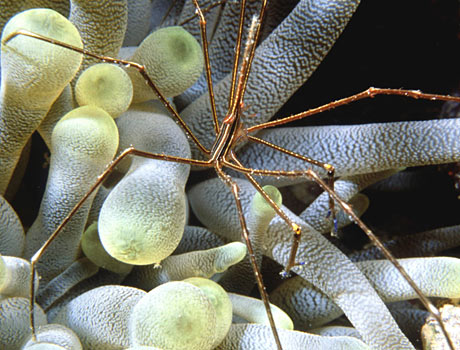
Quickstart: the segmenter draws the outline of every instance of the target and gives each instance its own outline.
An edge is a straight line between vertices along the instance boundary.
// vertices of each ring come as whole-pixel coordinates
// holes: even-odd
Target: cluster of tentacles
[[[202,157],[162,104],[150,101],[153,95],[135,69],[95,64],[97,60],[31,38],[18,36],[2,45],[0,130],[0,349],[49,348],[64,349],[275,349],[262,302],[252,297],[255,283],[245,246],[241,242],[241,229],[232,195],[217,177],[188,186],[190,165],[136,157],[120,164],[95,195],[90,196],[38,262],[36,318],[37,338],[31,338],[29,326],[29,260],[96,180],[114,156],[132,145],[145,151],[198,159]],[[296,276],[284,281],[278,275],[288,258],[293,236],[285,224],[245,180],[238,179],[243,207],[256,254],[264,272],[283,349],[404,349],[421,348],[420,329],[429,313],[406,301],[417,298],[396,269],[373,248],[346,255],[326,237],[333,230],[328,196],[316,192],[305,179],[257,178],[274,200],[281,205],[280,187],[291,209],[281,207],[304,230],[297,258],[304,265],[294,268]],[[460,119],[448,119],[341,126],[289,127],[262,130],[257,137],[335,166],[337,178],[334,190],[361,215],[369,205],[369,198],[360,192],[384,179],[381,189],[417,184],[409,174],[399,173],[403,168],[456,162],[460,160]],[[360,1],[281,0],[269,2],[261,43],[257,48],[244,102],[247,127],[270,120],[300,86],[309,78],[334,44],[358,6]],[[158,48],[157,39],[143,43],[148,53],[136,48],[153,29],[180,25],[201,41],[193,2],[158,0],[38,1],[1,2],[2,41],[14,30],[23,29],[27,20],[6,24],[13,15],[33,7],[54,8],[77,28],[55,26],[72,44],[101,55],[125,58],[148,65]],[[460,259],[434,256],[460,244],[460,226],[444,227],[386,242],[408,272],[428,297],[460,298]],[[209,148],[215,139],[205,75],[198,68],[180,71],[180,60],[171,59],[172,73],[156,66],[151,73],[180,111],[180,115],[200,141]],[[229,1],[206,12],[217,113],[222,120],[226,112],[239,10],[239,2]],[[14,197],[26,170],[30,136],[37,130],[51,152],[47,185],[34,221],[24,229],[21,221],[28,222]],[[304,170],[307,164],[262,145],[246,143],[238,152],[242,164],[255,169]],[[111,76],[94,107],[95,93],[84,93],[99,83],[98,74]],[[259,1],[247,1],[246,20],[257,14]],[[438,341],[428,327],[423,338],[427,347]],[[337,212],[339,230],[351,223],[349,218]],[[180,86],[187,76],[196,83],[186,90]],[[225,293],[216,283],[190,279],[194,277],[211,278],[225,288]],[[205,227],[188,225],[191,215]],[[175,326],[182,330],[198,327],[191,332],[172,333]],[[203,0],[200,4],[204,10],[216,1]],[[111,96],[109,102],[101,102],[107,90]]]

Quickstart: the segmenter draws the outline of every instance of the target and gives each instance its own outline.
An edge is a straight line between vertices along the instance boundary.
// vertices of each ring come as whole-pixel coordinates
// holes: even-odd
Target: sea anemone
[[[45,35],[101,55],[117,57],[122,54],[147,65],[154,81],[177,108],[190,129],[206,147],[212,146],[215,136],[205,76],[201,74],[203,61],[198,23],[193,2],[144,1],[108,0],[92,1],[72,0],[69,7],[67,1],[42,1],[61,13],[42,9],[24,11],[5,24],[15,14],[34,4],[20,1],[1,7],[0,21],[2,28],[0,123],[0,191],[3,195],[0,210],[0,296],[0,348],[66,347],[52,336],[63,329],[73,348],[137,349],[155,346],[164,349],[191,348],[196,335],[186,338],[187,332],[197,325],[201,338],[196,341],[196,348],[275,349],[271,330],[266,323],[258,311],[248,320],[238,311],[228,331],[228,304],[225,325],[219,326],[215,295],[224,293],[208,294],[183,278],[204,277],[219,281],[231,295],[231,301],[243,305],[255,295],[253,275],[242,243],[229,243],[241,238],[241,229],[231,193],[219,179],[207,179],[208,173],[197,171],[189,177],[190,165],[138,157],[123,160],[99,189],[83,205],[38,262],[40,281],[35,309],[36,339],[29,338],[28,307],[29,264],[18,256],[30,259],[97,179],[116,154],[131,146],[147,151],[181,157],[200,158],[199,151],[162,105],[151,101],[130,104],[130,87],[123,69],[22,34],[5,40],[15,30],[24,29]],[[459,205],[448,177],[431,169],[413,168],[401,173],[404,168],[459,162],[460,119],[440,119],[415,113],[415,118],[383,117],[370,100],[357,107],[349,106],[308,124],[264,130],[257,136],[336,167],[336,192],[362,214],[383,193],[402,194],[403,200],[382,201],[385,207],[364,219],[383,233],[423,233],[387,243],[399,249],[398,258],[420,256],[409,263],[431,273],[427,294],[446,298],[457,297],[457,258],[425,258],[458,245],[458,215],[448,216],[449,211],[458,213]],[[293,269],[297,276],[281,284],[278,274],[286,263],[292,241],[292,233],[248,183],[238,178],[243,208],[254,243],[257,263],[262,266],[267,287],[282,310],[274,312],[287,329],[279,330],[283,348],[369,348],[390,349],[413,348],[390,314],[397,318],[398,307],[385,307],[385,288],[399,282],[391,301],[412,298],[398,274],[388,276],[383,270],[395,272],[383,262],[352,262],[364,257],[381,258],[375,251],[345,255],[331,241],[348,251],[337,239],[327,239],[334,225],[328,216],[330,199],[300,177],[293,182],[272,177],[258,180],[279,204],[304,231],[297,258],[304,264]],[[325,57],[337,40],[337,50],[346,46],[339,37],[358,6],[359,1],[282,0],[270,2],[244,100],[244,122],[247,127],[272,119],[280,109],[287,116],[290,99],[297,89],[308,89],[308,99],[301,95],[302,110],[327,102],[313,92],[325,87],[330,100],[350,94],[350,90],[339,96],[336,89],[346,83],[353,93],[375,84],[398,88],[406,82],[386,79],[355,83],[370,69],[353,67],[350,61],[342,61],[338,72],[316,84],[322,88],[301,87],[311,75],[312,85],[322,76],[314,72],[336,56]],[[239,4],[229,0],[206,13],[218,119],[223,120],[227,107]],[[305,163],[261,145],[247,143],[239,151],[241,161],[248,167],[286,170],[305,169]],[[103,89],[113,94],[106,103],[92,91],[84,99],[80,92],[108,84],[91,73],[100,66],[122,75]],[[124,67],[133,81],[135,103],[154,96],[136,69]],[[329,338],[304,332],[340,316],[342,310],[355,328],[330,328],[311,332],[337,334]],[[319,319],[305,321],[303,307],[307,299],[320,300]],[[379,27],[360,29],[353,19],[344,36],[367,31],[369,42],[378,41]],[[182,333],[171,339],[150,340],[159,323]],[[194,300],[170,306],[157,297],[157,293],[180,299],[187,293]],[[160,41],[168,31],[188,42],[166,45]],[[397,31],[397,36],[417,40],[417,28]],[[35,135],[27,169],[28,141],[36,129],[42,135],[45,145]],[[258,1],[248,1],[247,20],[258,12]],[[383,69],[390,59],[371,58],[366,61]],[[447,203],[442,217],[431,204],[442,200]],[[149,312],[150,298],[161,311],[161,319]],[[337,216],[340,230],[351,222],[339,212]],[[440,183],[448,183],[442,196],[433,198],[429,192],[439,192]],[[364,13],[367,3],[357,9],[356,22],[363,21]],[[404,304],[405,315],[417,315],[418,325],[422,316]],[[432,92],[432,86],[421,85],[407,86]],[[47,146],[51,155],[48,163],[41,160]],[[173,50],[168,59],[160,51],[164,46]],[[83,90],[85,74],[94,79]],[[29,186],[42,188],[41,193],[32,195]],[[435,103],[414,101],[425,109]],[[197,299],[202,304],[197,312],[191,308]],[[344,228],[338,235],[346,236],[354,229]],[[357,50],[345,47],[347,59]],[[121,49],[123,45],[139,45],[139,49]],[[396,221],[391,206],[402,212]],[[70,39],[48,31],[57,29],[58,34],[70,33]],[[101,249],[122,262],[115,264]],[[55,328],[45,326],[46,321],[61,324]],[[413,277],[421,283],[429,274]],[[416,4],[413,10],[423,11],[425,5]],[[74,92],[81,107],[74,109]],[[305,288],[309,288],[308,296],[298,297]],[[451,167],[451,177],[458,177],[456,168]],[[435,180],[423,180],[425,172]],[[353,242],[352,247],[359,250],[363,246]],[[364,275],[375,276],[371,284]],[[391,107],[396,115],[401,105]],[[311,126],[321,120],[326,126]],[[115,83],[128,90],[121,93]],[[442,265],[448,273],[437,273]],[[430,74],[427,68],[417,76]],[[387,5],[394,13],[399,7]],[[408,60],[415,65],[423,59]],[[409,240],[414,250],[405,248]],[[412,189],[423,189],[421,196]],[[203,8],[213,3],[202,1]],[[194,213],[189,213],[188,198]]]

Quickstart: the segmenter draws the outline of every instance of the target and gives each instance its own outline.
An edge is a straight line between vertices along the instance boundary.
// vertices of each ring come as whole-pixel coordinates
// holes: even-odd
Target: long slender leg
[[[245,74],[242,80],[242,84],[241,88],[239,92],[240,96],[240,101],[243,101],[245,90],[246,92],[247,83],[249,79],[249,75],[254,57],[257,43],[259,39],[262,25],[266,10],[268,0],[263,0],[261,6],[259,13],[259,17],[255,23],[254,33],[252,38],[248,37],[249,44],[250,48],[248,51],[247,62],[246,61],[247,67],[247,74]]]
[[[260,33],[261,21],[264,15],[267,3],[267,0],[263,0],[261,8],[258,18],[253,17],[245,47],[241,61],[241,66],[239,70],[238,69],[239,58],[241,49],[242,31],[244,20],[245,6],[246,0],[242,0],[240,11],[240,16],[238,36],[235,49],[234,64],[233,64],[231,85],[228,103],[228,112],[222,123],[232,123],[234,119],[239,112],[243,105],[243,99],[255,51],[257,41]]]
[[[259,269],[257,264],[256,259],[250,238],[242,208],[239,193],[240,190],[236,182],[232,180],[232,178],[223,172],[219,162],[214,165],[218,175],[230,188],[235,199],[240,223],[242,230],[242,236],[246,244],[251,263],[260,294],[266,310],[267,315],[278,350],[282,350],[282,347],[271,310],[268,295]]]
[[[44,41],[70,50],[95,58],[104,62],[108,62],[125,66],[126,67],[132,67],[138,70],[139,72],[166,108],[177,121],[182,128],[195,144],[204,154],[209,155],[210,151],[203,146],[196,137],[174,108],[155,84],[148,75],[143,65],[129,61],[95,54],[84,49],[53,39],[44,36],[24,29],[23,29],[10,33],[2,42],[4,45],[18,35],[22,35]]]
[[[310,164],[315,165],[322,168],[327,172],[328,180],[328,184],[329,188],[334,191],[334,181],[335,169],[333,165],[318,161],[310,158],[291,151],[269,142],[251,135],[247,135],[249,140],[266,146],[274,149],[281,152],[293,157],[300,159]],[[337,224],[335,210],[335,205],[334,201],[330,195],[329,198],[329,204],[330,214],[332,215],[333,227],[331,234],[333,236],[337,236]]]
[[[238,113],[243,105],[243,99],[249,77],[257,43],[260,33],[262,20],[264,16],[267,4],[267,0],[263,0],[258,18],[253,17],[249,30],[244,52],[243,53],[238,79],[236,79],[237,71],[238,56],[235,56],[234,65],[232,75],[232,86],[229,101],[229,107],[226,118],[224,119],[224,123],[229,122],[233,119],[238,110]],[[236,49],[240,50],[241,41],[240,32],[239,35]],[[242,24],[244,13],[243,8],[240,14],[240,27]]]
[[[413,289],[424,306],[433,316],[439,324],[451,350],[455,349],[453,342],[444,325],[439,311],[423,293],[406,271],[393,256],[391,253],[375,235],[354,212],[351,207],[336,194],[313,170],[309,169],[302,171],[291,171],[265,170],[246,168],[225,161],[224,165],[229,167],[244,174],[280,177],[278,176],[295,177],[303,176],[310,179],[317,183],[324,191],[326,191],[351,219],[354,223],[358,225],[361,229],[369,238],[374,245],[377,246],[382,253],[395,267],[407,282]],[[291,255],[297,253],[291,251]]]
[[[207,37],[206,30],[206,21],[197,0],[192,0],[196,8],[197,14],[200,19],[200,27],[202,43],[204,53],[205,63],[205,68],[209,95],[213,121],[215,134],[217,135],[220,130],[218,121],[214,95],[212,80],[211,69],[208,47]]]
[[[243,33],[244,17],[246,0],[241,0],[240,11],[239,21],[238,34],[236,43],[234,59],[232,71],[231,87],[230,87],[228,103],[228,109],[230,109],[234,99],[236,83],[237,79],[236,80],[238,70],[238,66],[241,48],[242,37]]]
[[[299,120],[309,116],[314,115],[341,106],[366,98],[371,98],[377,95],[395,95],[419,99],[460,102],[460,97],[445,95],[423,93],[423,92],[415,90],[409,90],[385,88],[379,88],[371,87],[366,90],[351,96],[337,100],[301,113],[257,125],[247,128],[247,132],[251,133],[255,131],[286,124],[296,120]]]
[[[175,156],[171,156],[162,154],[158,154],[142,151],[132,147],[125,150],[109,164],[103,173],[98,177],[96,182],[91,187],[88,191],[72,209],[65,218],[36,253],[31,257],[30,282],[30,311],[30,326],[33,336],[35,336],[34,311],[35,291],[35,266],[37,262],[45,252],[47,248],[59,234],[73,216],[80,208],[88,198],[99,186],[123,159],[130,155],[159,160],[187,164],[205,167],[210,167],[213,165],[208,161],[197,160]]]

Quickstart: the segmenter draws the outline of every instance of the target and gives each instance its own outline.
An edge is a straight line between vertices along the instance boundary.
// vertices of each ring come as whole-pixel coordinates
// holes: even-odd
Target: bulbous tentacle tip
[[[133,56],[131,60],[144,64],[148,74],[155,83],[160,91],[167,97],[172,97],[178,95],[187,89],[198,79],[202,72],[204,60],[201,47],[194,37],[181,27],[177,26],[173,26],[160,29],[152,33],[140,44],[138,49]],[[135,103],[157,98],[140,74],[134,70],[129,70],[128,72],[133,82],[134,90],[133,102]]]
[[[20,34],[22,30],[31,32],[81,48],[83,47],[79,32],[72,23],[56,11],[49,9],[32,9],[20,13],[11,18],[5,26],[2,35],[2,85],[9,90],[3,90],[12,96],[8,99],[17,101],[19,107],[21,102],[38,104],[38,100],[46,99],[50,104],[75,75],[82,61],[82,55],[73,51],[47,43],[41,40]]]
[[[155,153],[156,159],[142,158],[134,158],[125,177],[115,186],[105,201],[100,211],[98,228],[101,241],[106,251],[115,258],[125,263],[137,265],[148,265],[160,262],[172,253],[179,243],[183,233],[186,219],[186,198],[184,189],[191,167],[187,164],[164,161],[163,154],[187,157],[190,153],[189,145],[185,136],[179,127],[169,117],[159,114],[153,115],[143,108],[150,109],[146,106],[136,106],[140,109],[131,109],[118,118],[117,122],[120,132],[120,148],[131,146],[143,151]]]
[[[275,213],[273,208],[261,194],[258,191],[254,196],[252,202],[253,210],[260,212],[265,212],[267,211]],[[275,186],[269,185],[265,185],[267,186],[263,186],[263,189],[266,193],[273,201],[279,208],[282,204],[282,196],[279,190]]]
[[[105,250],[116,259],[129,264],[140,265],[147,265],[160,262],[172,253],[177,246],[182,236],[185,223],[185,195],[182,190],[170,182],[169,175],[164,173],[152,178],[151,174],[156,165],[143,165],[126,177],[113,189],[104,203],[100,212],[98,228],[100,239]],[[170,198],[166,203],[161,199],[165,197]]]
[[[132,344],[141,345],[156,346],[161,348],[182,350],[210,350],[214,344],[216,319],[216,311],[212,303],[204,291],[189,283],[176,281],[163,284],[155,288],[145,295],[136,305],[131,314],[129,325],[130,340]]]
[[[240,242],[233,242],[220,247],[214,249],[218,249],[222,252],[217,255],[216,263],[215,264],[215,268],[216,272],[220,273],[225,271],[231,266],[236,264],[242,260],[246,256],[247,252],[246,245]]]
[[[75,98],[80,106],[87,105],[91,105],[99,107],[108,112],[114,119],[127,110],[132,100],[133,94],[133,89],[131,80],[127,74],[122,68],[112,64],[106,63],[100,63],[89,67],[80,75],[75,86]]]
[[[66,114],[56,125],[53,131],[51,142],[53,156],[57,154],[68,157],[82,159],[86,157],[100,160],[105,165],[113,158],[118,147],[118,130],[116,124],[107,112],[100,108],[95,106],[83,106],[75,109]]]

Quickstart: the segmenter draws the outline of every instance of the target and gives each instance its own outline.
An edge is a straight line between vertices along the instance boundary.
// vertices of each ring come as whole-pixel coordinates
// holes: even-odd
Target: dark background
[[[381,1],[363,0],[345,30],[328,55],[313,75],[280,113],[285,114],[286,109],[304,110],[364,90],[370,86],[415,89],[435,93],[448,93],[457,87],[459,80],[459,56],[460,52],[459,25],[459,9],[458,2],[449,0],[419,1]],[[396,97],[378,97],[371,100],[360,102],[357,109],[344,107],[326,115],[317,116],[316,121],[309,120],[309,123],[316,123],[320,125],[327,123],[359,123],[365,120],[372,122],[410,119],[410,114],[420,120],[420,114],[411,108],[429,109],[435,112],[440,103],[422,102]],[[296,102],[296,96],[303,96],[300,104]]]

